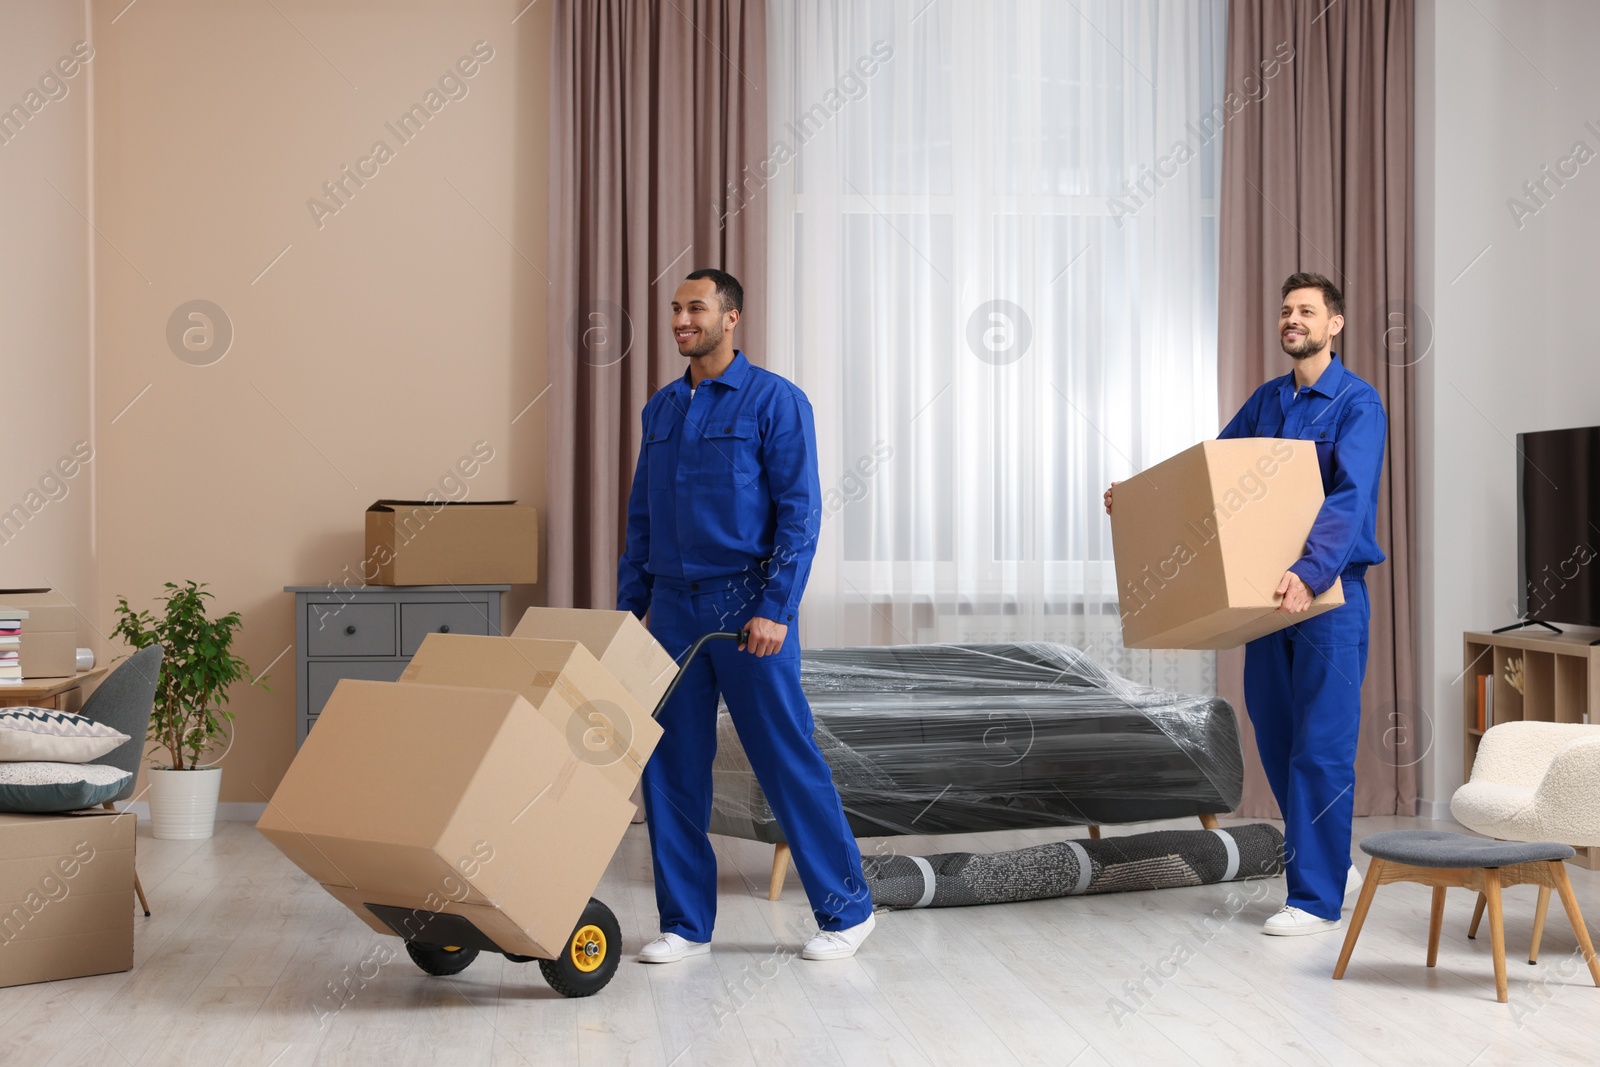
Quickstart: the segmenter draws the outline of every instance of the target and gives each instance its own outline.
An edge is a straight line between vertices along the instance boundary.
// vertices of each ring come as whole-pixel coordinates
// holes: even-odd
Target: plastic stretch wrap
[[[816,741],[828,761],[855,836],[955,833],[1068,825],[1124,823],[1232,811],[1240,801],[1243,767],[1236,719],[1226,700],[1147,688],[1111,674],[1076,648],[1051,643],[1012,644],[896,646],[806,651],[802,663],[802,683],[814,712]],[[719,714],[711,832],[775,843],[784,839],[750,766],[725,708]]]
[[[1211,830],[1161,831],[1107,839],[1061,842],[995,854],[954,853],[931,856],[868,856],[862,866],[876,906],[898,908],[943,907],[1026,901],[1076,895],[1169,888],[1275,876],[1284,872],[1283,835],[1267,823]]]

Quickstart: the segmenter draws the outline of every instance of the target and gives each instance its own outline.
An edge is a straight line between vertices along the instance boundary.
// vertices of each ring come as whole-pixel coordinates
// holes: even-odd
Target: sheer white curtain
[[[1225,0],[784,0],[769,7],[769,159],[745,179],[770,197],[769,367],[794,378],[814,401],[821,451],[825,515],[801,624],[807,646],[1024,639],[1075,643],[1121,673],[1161,686],[1210,692],[1216,673],[1209,653],[1130,653],[1121,647],[1108,523],[1099,502],[1103,488],[1216,432],[1216,193],[1220,156]]]

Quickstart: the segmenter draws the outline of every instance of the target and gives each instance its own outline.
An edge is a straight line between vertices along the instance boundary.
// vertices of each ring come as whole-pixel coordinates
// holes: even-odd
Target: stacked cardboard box
[[[135,816],[129,813],[87,812],[62,815],[0,814],[0,986],[50,981],[130,970],[133,964]]]
[[[628,689],[643,708],[653,711],[677,672],[675,662],[639,621],[627,612],[577,609],[529,608],[510,635],[517,638],[575,640],[582,644]]]
[[[49,589],[0,589],[0,620],[21,622],[15,647],[20,676],[25,679],[67,677],[76,674],[77,610],[66,597]],[[0,630],[8,629],[0,621]]]
[[[661,731],[634,692],[650,693],[666,655],[633,616],[619,612],[576,612],[563,627],[545,619],[545,631],[573,635],[567,639],[430,634],[397,683],[341,680],[261,818],[257,828],[307,873],[378,932],[404,934],[413,919],[419,928],[435,913],[463,918],[490,944],[505,952],[553,959],[562,950],[631,819],[630,795]]]

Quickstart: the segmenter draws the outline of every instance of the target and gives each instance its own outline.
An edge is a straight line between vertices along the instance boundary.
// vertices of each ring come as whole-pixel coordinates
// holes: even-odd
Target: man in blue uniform
[[[1219,437],[1281,437],[1315,442],[1326,495],[1301,558],[1289,568],[1278,587],[1282,611],[1296,615],[1340,578],[1346,604],[1246,645],[1245,698],[1262,762],[1285,822],[1288,894],[1285,907],[1264,924],[1263,933],[1277,935],[1311,934],[1339,928],[1342,902],[1361,883],[1350,856],[1361,686],[1367,662],[1370,609],[1364,572],[1385,559],[1375,534],[1379,485],[1388,426],[1378,391],[1344,367],[1330,346],[1344,324],[1342,294],[1330,279],[1317,274],[1296,273],[1284,282],[1279,322],[1281,346],[1294,360],[1293,372],[1259,387]]]
[[[799,604],[813,558],[822,513],[814,424],[809,401],[793,383],[749,363],[732,341],[742,310],[743,287],[728,273],[711,269],[692,272],[673,296],[672,329],[688,371],[653,395],[643,411],[643,441],[629,499],[626,546],[619,565],[618,607],[647,620],[651,632],[675,658],[706,632],[747,628],[747,644],[707,644],[660,715],[664,733],[642,778],[662,935],[641,950],[641,962],[664,963],[708,952],[716,910],[716,861],[708,836],[718,693],[725,699],[749,761],[784,832],[820,929],[801,951],[807,960],[851,957],[873,927],[872,902],[831,772],[813,738],[813,716],[800,686]]]
[[[1370,608],[1364,577],[1368,568],[1386,559],[1375,538],[1379,483],[1386,440],[1386,416],[1376,390],[1347,369],[1330,346],[1344,324],[1342,294],[1330,279],[1318,274],[1296,273],[1284,281],[1279,319],[1280,343],[1295,364],[1291,373],[1261,385],[1218,436],[1222,438],[1275,437],[1315,442],[1326,496],[1300,558],[1287,570],[1276,590],[1282,613],[1300,614],[1339,578],[1346,604],[1246,644],[1245,699],[1261,760],[1285,822],[1288,893],[1285,908],[1264,923],[1263,934],[1300,935],[1339,929],[1342,904],[1362,883],[1350,860],[1355,760],[1360,722],[1360,689],[1367,661]]]

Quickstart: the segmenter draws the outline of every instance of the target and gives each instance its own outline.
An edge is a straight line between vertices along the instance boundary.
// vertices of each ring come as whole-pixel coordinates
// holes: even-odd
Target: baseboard
[[[1418,817],[1440,822],[1454,822],[1451,815],[1449,801],[1445,800],[1429,800],[1419,798],[1417,803],[1418,809]]]
[[[216,817],[218,821],[257,822],[265,812],[266,806],[265,802],[219,802]],[[150,817],[148,801],[137,801],[118,805],[119,810],[133,812],[139,821],[148,821]]]

